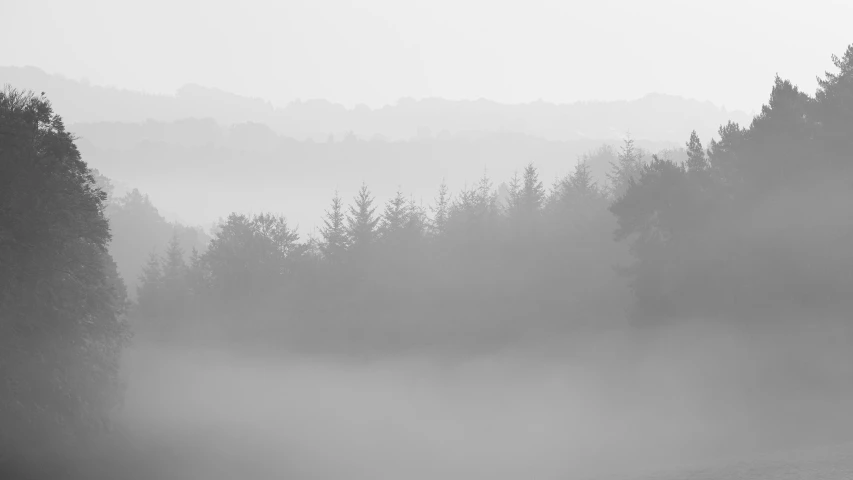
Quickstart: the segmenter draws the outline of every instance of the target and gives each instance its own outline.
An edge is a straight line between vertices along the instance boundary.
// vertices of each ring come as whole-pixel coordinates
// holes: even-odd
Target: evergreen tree
[[[508,211],[509,217],[517,229],[524,231],[533,229],[535,219],[541,212],[546,194],[543,184],[539,179],[537,170],[533,164],[529,163],[525,168],[523,176],[519,180],[517,172],[513,177],[510,183],[509,190],[510,201]]]
[[[519,215],[522,203],[522,184],[517,171],[515,171],[508,185],[508,202],[506,210],[508,214],[512,219]]]
[[[545,199],[545,190],[543,184],[539,179],[538,172],[533,163],[529,163],[525,169],[523,179],[523,187],[520,197],[520,206],[526,215],[532,216],[539,212]]]
[[[446,232],[448,219],[450,212],[451,200],[446,183],[443,179],[436,200],[436,205],[431,207],[433,214],[432,226],[434,235],[439,236],[444,235]]]
[[[187,283],[191,293],[197,296],[203,293],[207,285],[207,278],[205,274],[205,267],[203,261],[203,257],[194,246],[191,252],[187,274]]]
[[[141,314],[147,318],[153,318],[159,316],[161,310],[162,298],[165,287],[165,282],[163,268],[163,260],[159,254],[155,251],[150,251],[148,260],[139,277],[139,281],[137,287],[137,303]]]
[[[337,263],[343,260],[347,247],[348,239],[346,220],[343,211],[343,203],[337,191],[332,201],[331,209],[325,213],[324,226],[321,230],[322,240],[318,246],[324,258],[333,263]]]
[[[183,314],[185,303],[188,299],[187,268],[184,256],[184,252],[180,244],[177,232],[174,232],[167,246],[162,262],[162,272],[164,293],[162,302],[168,316],[171,316],[170,320],[175,321]]]
[[[391,247],[399,247],[402,240],[402,232],[405,226],[408,215],[408,206],[402,192],[398,190],[394,198],[388,201],[385,207],[378,233],[384,244]]]
[[[479,213],[484,217],[488,217],[497,214],[497,197],[496,192],[492,190],[493,184],[486,171],[484,173],[480,180],[476,189],[476,202],[480,211]]]
[[[709,166],[702,145],[695,130],[691,134],[690,138],[686,145],[688,158],[687,163],[687,170],[690,172],[695,172],[699,173],[708,171]]]
[[[415,202],[414,197],[411,196],[406,210],[406,214],[404,230],[407,245],[413,245],[417,243],[423,238],[427,228],[427,216],[424,208]]]
[[[588,162],[584,159],[579,159],[572,174],[570,176],[568,180],[568,185],[576,192],[583,196],[594,195],[598,193],[596,184],[591,173]]]
[[[169,240],[163,260],[163,275],[167,282],[171,279],[177,279],[183,277],[186,269],[186,265],[183,248],[181,247],[177,232],[175,232]]]
[[[607,175],[609,182],[608,190],[611,196],[615,199],[620,198],[627,190],[632,181],[636,180],[641,169],[643,153],[635,147],[634,141],[629,135],[624,140],[616,162],[611,162],[611,170]]]
[[[373,204],[374,199],[371,195],[367,185],[363,184],[354,200],[354,205],[350,205],[350,212],[347,219],[348,223],[347,228],[347,233],[349,238],[350,252],[356,262],[365,262],[372,248],[375,241],[377,225],[380,219],[375,216],[375,208]]]

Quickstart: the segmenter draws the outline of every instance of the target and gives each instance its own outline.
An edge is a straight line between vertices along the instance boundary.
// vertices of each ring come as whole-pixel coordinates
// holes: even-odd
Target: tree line
[[[842,206],[849,201],[851,140],[851,49],[842,58],[832,57],[838,72],[825,74],[814,97],[777,77],[768,102],[748,127],[729,122],[705,148],[695,131],[686,142],[684,161],[662,152],[650,159],[627,138],[617,154],[605,185],[595,185],[582,158],[572,173],[546,187],[533,163],[496,190],[489,176],[453,195],[442,185],[432,205],[425,208],[400,192],[385,205],[376,205],[366,184],[348,204],[336,195],[327,211],[319,237],[302,238],[280,215],[229,215],[204,252],[193,251],[188,261],[174,240],[162,256],[152,255],[141,279],[137,322],[174,339],[213,330],[228,338],[263,339],[286,348],[389,350],[443,346],[492,347],[531,337],[568,334],[628,317],[642,324],[664,323],[682,318],[731,320],[760,317],[761,312],[839,308],[853,285],[847,243],[852,225]],[[818,201],[816,194],[829,195],[840,205]]]

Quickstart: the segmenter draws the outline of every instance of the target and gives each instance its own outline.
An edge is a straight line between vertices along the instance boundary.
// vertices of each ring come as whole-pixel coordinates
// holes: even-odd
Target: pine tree
[[[401,233],[404,228],[408,214],[408,205],[401,191],[399,189],[394,198],[388,201],[385,207],[385,210],[381,219],[381,224],[379,230],[379,234],[383,242],[388,245],[396,245],[400,243],[401,239]]]
[[[641,169],[643,153],[634,146],[634,141],[630,136],[626,136],[617,158],[617,162],[611,162],[611,171],[607,176],[610,183],[609,188],[609,192],[616,200],[624,194],[631,182],[637,178]]]
[[[508,199],[507,212],[510,217],[514,217],[518,215],[521,208],[522,185],[517,170],[513,175],[508,186]]]
[[[562,179],[556,176],[555,177],[547,193],[543,208],[545,210],[551,210],[554,206],[558,204],[562,197],[565,187],[568,183],[568,177]]]
[[[186,263],[184,259],[184,253],[178,237],[177,232],[174,232],[169,241],[163,260],[163,277],[167,283],[176,281],[185,277],[186,269]]]
[[[690,138],[686,145],[688,158],[687,163],[687,170],[690,172],[704,172],[708,170],[708,162],[700,140],[695,130],[691,134]]]
[[[407,244],[412,245],[420,241],[423,237],[427,228],[427,217],[424,208],[415,202],[414,197],[410,197],[406,212],[404,231]]]
[[[444,235],[446,232],[449,213],[450,213],[451,199],[448,192],[448,188],[445,181],[443,179],[436,199],[436,203],[435,207],[431,207],[433,214],[432,228],[434,235],[439,236]]]
[[[597,187],[590,170],[588,162],[584,159],[579,159],[576,164],[574,172],[571,175],[568,180],[569,186],[576,192],[582,195],[592,195],[597,193]]]
[[[191,293],[199,295],[203,292],[206,286],[206,276],[204,270],[203,257],[194,246],[191,251],[187,274],[187,283]]]
[[[543,184],[539,179],[537,170],[533,164],[529,163],[525,168],[523,176],[519,180],[518,173],[514,174],[509,186],[510,200],[510,206],[508,210],[509,217],[517,221],[522,221],[527,225],[523,228],[529,228],[528,221],[540,213],[544,203],[546,194]]]
[[[139,309],[143,316],[151,318],[158,316],[162,308],[162,297],[165,287],[164,283],[163,264],[163,260],[159,254],[155,251],[150,251],[148,260],[140,275],[137,290],[137,301]]]
[[[348,223],[347,232],[349,238],[350,252],[356,260],[361,262],[366,260],[366,256],[371,249],[375,241],[377,225],[380,219],[375,216],[375,208],[373,204],[374,199],[371,195],[367,185],[363,184],[359,192],[354,200],[355,204],[350,206],[350,213],[347,219]]]
[[[488,176],[488,174],[484,169],[484,173],[480,180],[476,189],[476,201],[481,210],[481,214],[485,216],[495,213],[496,207],[496,193],[492,189],[493,185],[491,180]]]
[[[322,240],[320,243],[319,248],[324,258],[332,263],[336,263],[343,260],[348,244],[346,221],[343,211],[343,202],[336,190],[332,203],[331,210],[327,211],[324,221],[324,226],[321,230]]]
[[[521,194],[521,206],[527,215],[531,215],[535,214],[541,209],[545,196],[545,190],[543,184],[539,179],[538,172],[533,163],[529,163],[525,169],[523,179],[523,188]]]

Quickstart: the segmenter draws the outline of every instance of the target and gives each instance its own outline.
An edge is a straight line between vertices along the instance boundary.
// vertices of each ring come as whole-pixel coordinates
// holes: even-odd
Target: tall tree
[[[440,236],[445,234],[451,205],[451,200],[446,182],[443,179],[435,202],[435,206],[430,208],[433,212],[432,227],[435,236]]]
[[[707,171],[709,167],[707,159],[700,140],[695,130],[693,130],[689,140],[686,145],[687,149],[687,170],[690,172],[703,172]]]
[[[147,318],[153,318],[159,316],[161,308],[163,293],[165,288],[163,270],[163,261],[160,255],[154,250],[149,253],[148,261],[141,272],[137,286],[137,304],[141,314]]]
[[[612,198],[617,199],[623,195],[627,190],[631,182],[637,178],[641,169],[643,153],[635,147],[634,141],[630,136],[626,136],[617,158],[617,162],[610,162],[611,170],[607,175],[609,183],[608,189]]]
[[[337,263],[342,261],[346,250],[348,241],[347,234],[346,218],[343,212],[343,203],[337,191],[336,191],[332,201],[331,209],[325,212],[324,226],[321,230],[322,240],[320,244],[320,249],[325,259],[333,263]]]
[[[545,190],[543,184],[539,178],[538,171],[533,163],[529,163],[525,169],[523,177],[523,189],[521,193],[521,208],[529,215],[534,215],[541,209],[545,196]]]
[[[598,193],[598,191],[596,183],[592,176],[588,162],[584,159],[579,159],[576,164],[575,168],[569,179],[569,184],[574,190],[582,195],[593,195]]]
[[[399,247],[402,240],[402,233],[405,226],[408,215],[408,206],[405,198],[402,192],[398,190],[395,196],[387,202],[384,212],[380,220],[381,222],[378,232],[383,244],[389,247],[394,248]]]
[[[347,220],[348,221],[347,230],[350,247],[350,252],[357,262],[365,262],[374,244],[376,235],[376,229],[380,218],[375,216],[376,209],[373,205],[374,200],[366,184],[363,184],[358,193],[354,199],[354,204],[350,206],[350,211]]]
[[[106,247],[110,239],[109,224],[104,214],[106,193],[99,189],[91,172],[49,101],[44,97],[7,88],[0,92],[0,362],[4,382],[0,387],[0,423],[5,435],[0,435],[0,450],[8,454],[23,454],[22,449],[34,445],[44,446],[97,426],[120,397],[119,358],[128,333],[123,317],[126,299]]]

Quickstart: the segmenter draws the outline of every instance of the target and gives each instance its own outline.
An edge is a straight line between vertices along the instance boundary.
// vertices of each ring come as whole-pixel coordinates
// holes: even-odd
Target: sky
[[[849,19],[853,17],[853,2],[845,0],[780,1],[720,0],[702,2],[675,0],[518,1],[482,0],[433,0],[417,2],[401,0],[151,0],[131,2],[115,0],[0,0],[6,20],[0,32],[0,65],[33,66],[74,79],[154,93],[172,93],[189,82],[285,104],[296,99],[324,98],[350,107],[360,104],[376,107],[394,103],[402,97],[464,99],[484,98],[505,103],[632,99],[654,92],[710,101],[731,110],[756,111],[767,98],[776,73],[812,93],[816,87],[815,75],[831,68],[831,53],[840,54],[851,41]]]

